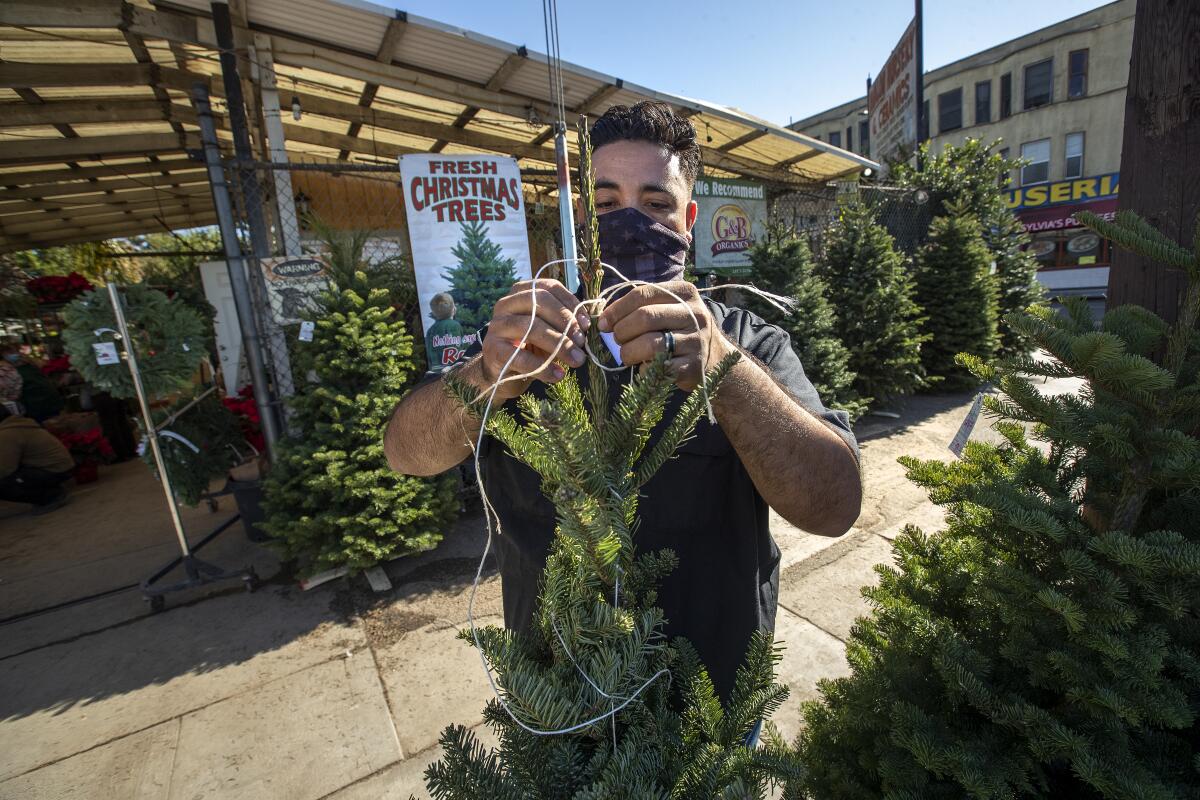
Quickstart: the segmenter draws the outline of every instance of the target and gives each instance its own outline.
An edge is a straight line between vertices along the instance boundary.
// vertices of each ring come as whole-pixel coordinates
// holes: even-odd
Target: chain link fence
[[[819,261],[825,257],[825,242],[830,228],[836,220],[840,208],[849,203],[864,203],[873,210],[875,218],[892,236],[898,250],[912,257],[926,241],[933,212],[926,193],[906,188],[880,185],[861,185],[856,182],[843,183],[776,195],[770,202],[770,220],[807,237],[814,255]]]

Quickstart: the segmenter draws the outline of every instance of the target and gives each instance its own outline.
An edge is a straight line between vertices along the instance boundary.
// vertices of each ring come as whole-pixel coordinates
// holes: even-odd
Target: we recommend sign
[[[411,154],[399,157],[413,261],[430,370],[438,372],[456,364],[477,337],[477,332],[490,320],[494,303],[508,292],[516,281],[532,278],[524,202],[519,169],[515,159],[488,155]]]
[[[692,194],[699,210],[694,228],[696,271],[734,276],[750,274],[751,270],[749,251],[757,238],[763,234],[767,223],[768,211],[764,185],[742,181],[711,178],[697,180]]]
[[[916,93],[918,80],[916,60],[916,19],[909,25],[869,89],[868,104],[871,158],[881,163],[897,155],[901,150],[914,148],[918,138]]]

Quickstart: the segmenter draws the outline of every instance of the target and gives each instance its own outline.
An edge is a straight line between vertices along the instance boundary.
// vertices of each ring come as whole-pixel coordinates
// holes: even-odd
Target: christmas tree
[[[452,480],[444,476],[430,479],[399,475],[390,469],[384,456],[382,431],[395,406],[417,376],[412,339],[402,321],[397,320],[383,275],[369,272],[362,255],[369,234],[326,231],[330,282],[317,301],[312,342],[302,344],[296,356],[297,374],[315,374],[316,380],[291,400],[292,423],[300,433],[282,443],[280,456],[272,466],[264,491],[268,518],[264,526],[288,556],[305,558],[310,572],[345,564],[358,570],[404,554],[432,548],[456,509]]]
[[[486,413],[485,430],[543,477],[543,490],[555,504],[558,528],[545,568],[534,628],[528,635],[491,627],[462,635],[476,645],[494,674],[500,698],[485,707],[485,721],[498,733],[500,748],[489,752],[462,726],[450,726],[442,736],[443,758],[426,771],[428,788],[435,798],[672,798],[758,797],[768,782],[795,776],[795,760],[779,746],[754,749],[744,745],[748,732],[786,698],[787,688],[773,682],[779,654],[768,635],[755,635],[727,703],[723,706],[695,652],[685,641],[665,641],[663,613],[655,605],[655,582],[676,563],[670,552],[636,553],[638,491],[691,433],[710,398],[739,356],[734,355],[711,367],[702,385],[686,396],[676,417],[658,426],[675,387],[662,356],[630,380],[611,406],[604,371],[589,362],[586,391],[572,372],[548,388],[545,401],[524,394],[518,401],[523,423],[501,408]],[[581,273],[586,296],[597,297],[601,279],[587,139],[582,135],[580,166],[585,226]],[[486,394],[450,375],[448,386],[465,408],[482,417],[487,406]],[[604,351],[594,323],[588,333],[593,352]]]
[[[848,368],[849,354],[837,335],[838,320],[828,298],[828,288],[823,278],[817,274],[808,243],[781,225],[774,225],[755,245],[750,252],[755,283],[758,287],[795,300],[795,307],[786,314],[752,296],[748,299],[748,307],[768,321],[780,325],[789,333],[806,374],[827,406],[843,409],[855,420],[866,411],[870,398],[860,398],[854,388],[855,373]]]
[[[1038,266],[1036,259],[1026,249],[1030,239],[1023,225],[1008,206],[1005,197],[1010,175],[1021,163],[1004,158],[996,152],[1000,139],[988,145],[977,139],[968,139],[961,145],[948,144],[935,153],[926,142],[921,148],[924,165],[919,172],[908,162],[897,164],[893,176],[898,185],[927,191],[932,208],[943,209],[946,203],[962,203],[979,221],[983,238],[994,262],[1001,324],[998,355],[1009,356],[1030,352],[1032,341],[1004,322],[1010,313],[1026,310],[1029,306],[1044,302],[1044,293],[1036,278]]]
[[[947,208],[948,215],[935,218],[931,226],[929,239],[920,252],[917,273],[917,299],[927,315],[926,330],[931,337],[921,350],[922,363],[928,376],[940,378],[939,387],[951,390],[970,388],[978,383],[972,374],[954,360],[960,352],[988,359],[995,355],[998,344],[997,329],[997,289],[991,271],[990,254],[982,238],[978,223],[962,204],[951,203]]]
[[[853,386],[860,396],[884,403],[914,391],[925,384],[919,351],[929,336],[922,333],[923,316],[914,299],[915,287],[903,256],[896,251],[892,237],[874,218],[873,210],[866,203],[856,202],[844,207],[828,234],[825,259],[819,273],[828,287],[828,296],[836,317],[836,336],[849,352],[848,368],[856,374]]]
[[[807,706],[802,752],[809,774],[791,790],[819,798],[1180,798],[1200,796],[1200,501],[1200,335],[1195,328],[1200,301],[1200,218],[1193,252],[1175,244],[1129,211],[1110,224],[1086,214],[1082,222],[1119,245],[1188,273],[1189,283],[1174,326],[1138,306],[1114,308],[1096,325],[1083,301],[1071,302],[1062,317],[1040,307],[1008,321],[1053,357],[1046,361],[1018,355],[989,365],[974,356],[961,361],[1003,393],[985,401],[1003,441],[997,445],[971,441],[959,463],[903,459],[911,475],[949,515],[946,531],[931,536],[910,525],[896,541],[897,568],[879,567],[880,586],[865,591],[875,610],[855,626],[848,649],[852,675],[822,684],[823,701]],[[1043,396],[1034,379],[1083,378],[1080,392]]]
[[[458,260],[458,265],[445,271],[442,276],[449,282],[451,294],[457,307],[457,319],[468,332],[480,329],[490,320],[494,304],[509,292],[517,279],[514,259],[504,257],[501,246],[488,239],[488,228],[479,222],[462,224],[462,238],[451,251]]]

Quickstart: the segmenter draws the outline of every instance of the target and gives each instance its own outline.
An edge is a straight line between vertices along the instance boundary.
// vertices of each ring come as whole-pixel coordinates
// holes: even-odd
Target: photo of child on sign
[[[401,156],[400,161],[414,265],[430,371],[443,371],[458,362],[477,339],[478,331],[489,322],[494,305],[517,281],[531,278],[523,192],[517,162],[511,158],[477,155],[454,156],[420,154]]]

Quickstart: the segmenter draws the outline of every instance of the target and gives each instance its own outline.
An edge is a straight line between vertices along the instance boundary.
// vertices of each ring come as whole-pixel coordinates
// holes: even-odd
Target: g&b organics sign
[[[701,179],[696,182],[693,195],[698,207],[697,223],[693,229],[696,241],[696,267],[698,271],[718,272],[724,274],[748,274],[750,264],[749,251],[766,222],[767,209],[764,185],[747,182],[719,179]]]

